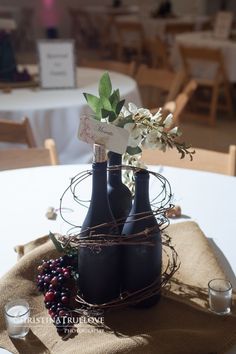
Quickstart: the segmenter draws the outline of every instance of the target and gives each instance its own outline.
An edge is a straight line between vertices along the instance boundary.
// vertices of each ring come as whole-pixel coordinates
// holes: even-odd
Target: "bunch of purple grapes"
[[[52,319],[57,329],[58,334],[63,335],[72,327],[72,316],[70,310],[68,310],[70,303],[70,289],[71,283],[73,279],[73,273],[76,269],[77,259],[74,255],[65,255],[59,258],[48,260],[49,261],[43,260],[41,265],[38,266],[37,286],[38,290],[44,294],[44,300],[45,306],[48,310],[48,312]]]

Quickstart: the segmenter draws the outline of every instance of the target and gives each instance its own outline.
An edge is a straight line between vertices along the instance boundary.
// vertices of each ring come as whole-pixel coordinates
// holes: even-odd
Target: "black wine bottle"
[[[128,187],[122,183],[121,168],[117,168],[109,171],[108,176],[108,196],[109,202],[113,215],[116,220],[120,219],[118,222],[119,231],[121,235],[121,233],[126,219],[131,209],[132,205],[132,195]],[[109,167],[117,166],[121,165],[122,161],[122,155],[110,151],[108,155],[109,159]]]
[[[156,219],[152,212],[149,199],[149,173],[145,170],[141,170],[135,174],[135,194],[133,206],[127,219],[122,232],[125,235],[129,235],[144,231],[146,229],[154,227],[154,231],[150,239],[154,245],[125,245],[123,248],[123,265],[122,290],[130,293],[141,289],[151,284],[156,280],[161,281],[162,257],[162,248],[160,231],[158,227]],[[142,301],[136,306],[141,307],[147,307],[155,304],[161,296],[158,294]]]
[[[85,301],[94,304],[102,304],[118,297],[120,292],[120,246],[112,245],[114,246],[101,246],[99,249],[86,247],[79,248],[78,261],[79,283],[79,291]],[[93,172],[92,181],[92,191],[91,202],[81,230],[83,232],[82,237],[90,235],[89,228],[94,227],[93,234],[118,234],[118,229],[111,211],[109,204],[107,192],[107,162],[105,149],[99,145],[94,145],[94,161],[92,167]],[[105,223],[111,223],[110,225]]]

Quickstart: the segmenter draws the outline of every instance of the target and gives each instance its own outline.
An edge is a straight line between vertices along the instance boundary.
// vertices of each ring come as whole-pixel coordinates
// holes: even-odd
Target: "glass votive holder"
[[[17,339],[23,338],[26,336],[29,331],[29,326],[28,321],[30,314],[30,310],[29,305],[26,300],[21,299],[17,299],[9,302],[5,305],[5,318],[8,335],[13,338],[19,338]]]
[[[219,315],[224,315],[229,314],[231,310],[232,298],[232,287],[231,283],[227,280],[223,279],[212,279],[208,284],[209,305],[211,311]]]

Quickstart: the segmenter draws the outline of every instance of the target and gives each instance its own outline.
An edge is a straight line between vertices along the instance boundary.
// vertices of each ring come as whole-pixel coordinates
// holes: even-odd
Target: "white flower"
[[[128,105],[128,111],[135,116],[135,115],[139,115],[142,116],[146,118],[152,118],[152,114],[151,114],[150,110],[149,110],[145,108],[137,108],[136,104],[130,103]]]
[[[163,150],[165,145],[160,139],[162,134],[157,131],[152,131],[147,135],[145,140],[143,144],[144,149],[145,148],[152,149],[159,148],[157,149]]]
[[[168,133],[172,135],[178,135],[178,127],[175,127],[171,129]]]
[[[143,108],[139,108],[137,111],[137,113],[146,118],[152,118],[152,114],[151,114],[150,110]]]
[[[128,142],[128,146],[133,147],[137,147],[141,141],[142,139],[142,131],[141,129],[137,127],[135,123],[127,123],[124,125],[124,129],[128,130],[130,134]]]
[[[170,114],[168,114],[163,123],[165,127],[166,128],[170,128],[173,123],[173,116],[170,112]]]
[[[138,109],[136,105],[132,103],[128,103],[128,108],[129,112],[133,114],[133,115],[137,114],[138,110]]]
[[[130,115],[130,111],[124,106],[123,106],[120,113],[123,117],[126,117]]]
[[[152,121],[159,122],[162,120],[162,108],[159,108],[158,110],[151,118]]]

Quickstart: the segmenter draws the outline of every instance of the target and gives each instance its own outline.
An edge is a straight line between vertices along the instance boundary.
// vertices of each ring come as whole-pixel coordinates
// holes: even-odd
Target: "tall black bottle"
[[[120,292],[120,247],[115,246],[103,246],[98,250],[85,247],[81,247],[79,251],[78,258],[79,285],[80,293],[87,302],[95,304],[101,304],[118,297]],[[118,229],[115,225],[115,221],[109,205],[107,190],[107,162],[105,149],[99,145],[94,145],[94,161],[92,167],[93,171],[92,182],[92,193],[90,206],[83,224],[81,231],[85,231],[83,236],[89,235],[86,232],[87,228],[106,223],[113,222],[113,226],[101,226],[94,229],[94,234],[118,234]]]
[[[160,231],[158,227],[153,233],[151,239],[154,245],[126,245],[123,249],[123,265],[122,288],[123,291],[133,292],[141,289],[149,285],[157,279],[161,280],[162,258],[162,248]],[[149,173],[145,170],[141,170],[135,174],[135,192],[134,203],[123,229],[123,234],[128,235],[137,233],[149,228],[157,226],[157,222],[152,212],[149,199]],[[147,307],[155,304],[159,300],[160,296],[159,294],[153,296],[148,299],[144,300],[138,304],[138,307]],[[144,213],[150,217],[141,220],[139,216],[133,214]]]
[[[121,169],[117,168],[109,171],[108,176],[108,196],[109,202],[113,215],[116,220],[121,219],[121,224],[119,221],[119,230],[120,234],[121,234],[125,221],[131,209],[132,203],[132,195],[128,187],[123,184],[122,182]],[[122,161],[122,155],[114,152],[109,152],[108,156],[109,160],[109,167],[121,165]]]

